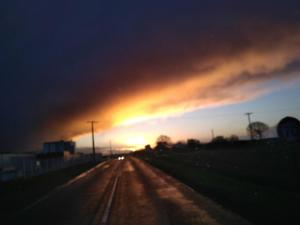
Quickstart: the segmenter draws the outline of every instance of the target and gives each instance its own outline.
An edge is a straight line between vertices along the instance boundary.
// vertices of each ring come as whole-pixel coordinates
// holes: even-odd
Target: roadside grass
[[[6,216],[13,215],[17,212],[25,207],[29,204],[35,201],[43,196],[56,187],[61,185],[65,183],[80,174],[95,166],[95,164],[90,162],[85,164],[75,166],[56,171],[50,172],[46,174],[26,179],[22,179],[0,184],[0,215]]]
[[[270,186],[290,191],[300,192],[300,157],[299,144],[281,143],[273,144],[259,143],[255,143],[250,145],[241,147],[234,147],[220,148],[222,147],[210,148],[204,145],[202,150],[181,152],[171,151],[172,154],[164,153],[160,154],[160,157],[166,157],[169,162],[196,166],[197,167],[207,168],[211,171],[214,171],[225,176],[232,177],[238,180],[248,181],[259,185]]]
[[[299,212],[300,206],[300,193],[279,189],[275,187],[261,185],[238,179],[224,175],[206,168],[201,168],[182,163],[167,156],[162,157],[152,154],[147,154],[143,153],[138,155],[141,158],[153,165],[172,175],[201,193],[220,203],[220,204],[242,216],[257,225],[293,225],[300,224],[300,216]]]

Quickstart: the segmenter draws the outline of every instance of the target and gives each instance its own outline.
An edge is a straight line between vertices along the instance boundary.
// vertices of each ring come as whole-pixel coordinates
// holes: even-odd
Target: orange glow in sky
[[[140,148],[144,148],[144,147],[148,142],[145,138],[145,137],[141,135],[136,135],[138,136],[131,136],[124,140],[121,140],[121,142],[125,142],[124,143],[130,146],[132,146],[138,149]]]
[[[262,84],[270,79],[288,80],[288,74],[279,73],[300,54],[299,49],[295,47],[299,42],[287,36],[281,43],[271,49],[257,49],[254,47],[249,49],[245,52],[227,58],[221,57],[210,58],[203,62],[195,60],[189,63],[193,71],[187,71],[179,78],[165,82],[158,83],[149,85],[147,84],[137,90],[123,93],[118,97],[111,99],[112,104],[106,107],[99,105],[98,109],[94,109],[88,116],[84,114],[84,118],[91,118],[100,121],[97,126],[96,130],[101,132],[114,127],[127,126],[133,125],[137,123],[144,123],[153,119],[177,117],[196,110],[217,106],[242,102],[250,100],[270,91],[266,88],[260,88],[259,84]],[[155,144],[155,137],[150,140],[144,137],[145,133],[136,135],[124,132],[125,136],[113,135],[118,142],[127,145],[139,148],[150,142]],[[75,122],[79,121],[78,128],[83,134],[90,133],[89,127],[86,126],[86,130],[82,132],[82,121],[85,119],[80,119]],[[156,131],[148,131],[148,135],[155,132]],[[269,75],[263,76],[266,74],[273,74]]]

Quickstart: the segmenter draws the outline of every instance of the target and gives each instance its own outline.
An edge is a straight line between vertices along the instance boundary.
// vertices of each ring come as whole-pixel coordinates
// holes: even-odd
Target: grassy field
[[[278,188],[294,191],[300,191],[299,185],[300,169],[300,146],[292,145],[285,145],[281,143],[277,143],[276,145],[264,144],[257,144],[245,146],[242,148],[228,148],[222,149],[221,147],[213,148],[205,148],[199,151],[188,152],[179,152],[173,151],[172,154],[160,154],[161,159],[162,158],[166,157],[169,162],[179,163],[191,166],[205,168],[223,175],[250,182],[263,185],[275,186]]]
[[[13,215],[21,209],[43,196],[50,191],[56,187],[63,184],[85,171],[91,168],[96,165],[93,163],[86,163],[88,164],[83,164],[57,171],[52,172],[39,176],[23,180],[24,179],[9,182],[7,183],[1,183],[0,192],[0,197],[1,201],[0,212],[1,217],[6,216]]]
[[[170,152],[151,153],[141,152],[136,155],[142,159],[172,175],[195,189],[201,193],[211,198],[257,225],[291,225],[300,224],[300,216],[299,212],[300,206],[299,178],[292,157],[297,157],[300,155],[295,155],[294,148],[292,148],[283,152],[279,146],[267,147],[261,146],[254,149],[228,149],[224,150],[216,149],[202,150],[194,152]]]

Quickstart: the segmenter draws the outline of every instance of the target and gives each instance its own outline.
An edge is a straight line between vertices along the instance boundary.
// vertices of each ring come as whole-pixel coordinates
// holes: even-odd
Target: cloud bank
[[[249,3],[236,3],[236,1],[169,1],[152,1],[147,3],[139,1],[112,3],[101,1],[90,1],[84,4],[80,1],[38,1],[30,0],[25,3],[21,1],[11,1],[0,6],[2,32],[0,49],[1,81],[0,85],[1,99],[1,151],[24,150],[38,147],[44,141],[74,137],[90,131],[86,120],[94,119],[99,121],[98,129],[102,130],[121,124],[144,120],[150,118],[177,114],[213,105],[232,103],[246,100],[256,97],[269,90],[264,84],[271,80],[278,80],[284,84],[300,77],[300,14],[298,1],[253,1]]]

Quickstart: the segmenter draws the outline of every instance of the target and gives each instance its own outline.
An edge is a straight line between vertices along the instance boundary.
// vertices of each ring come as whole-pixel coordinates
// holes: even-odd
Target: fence
[[[92,155],[83,154],[85,155],[76,155],[67,158],[63,157],[40,159],[36,158],[33,154],[25,157],[12,157],[9,164],[7,164],[5,169],[1,173],[0,180],[5,181],[21,178],[28,178],[44,174],[53,171],[57,171],[66,168],[94,161]],[[97,154],[96,160],[99,161],[101,160],[101,156]]]

